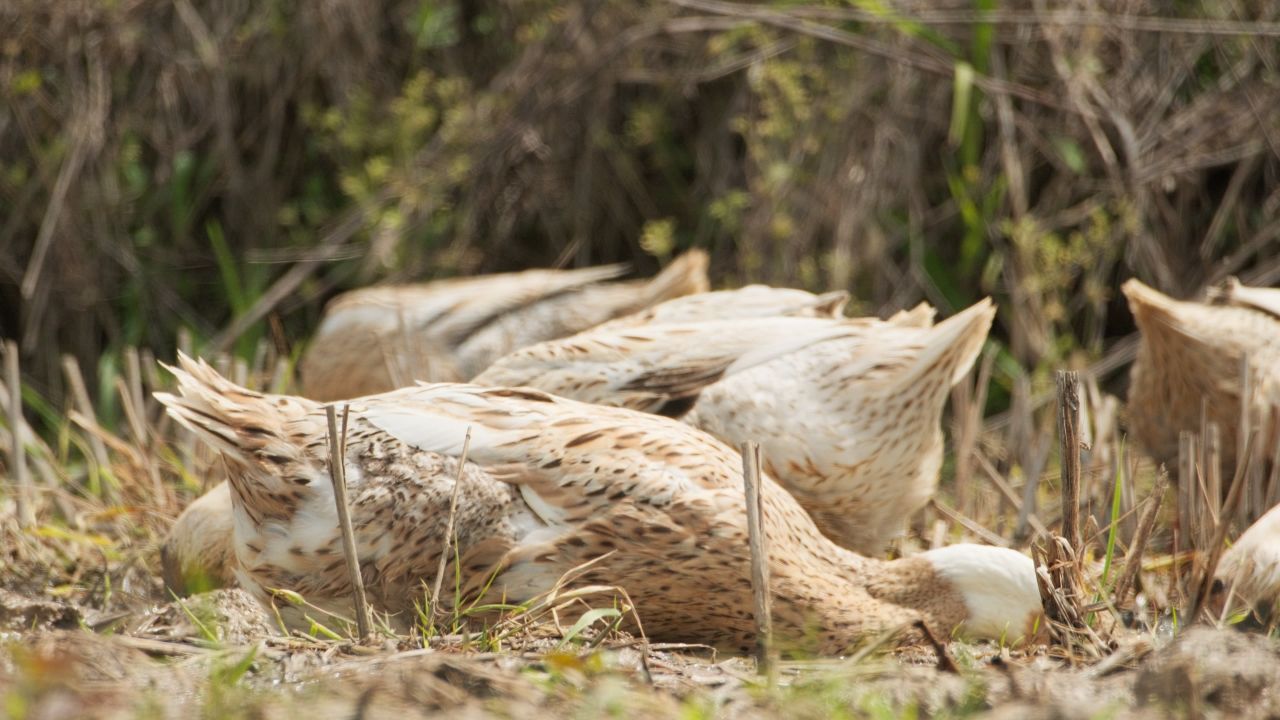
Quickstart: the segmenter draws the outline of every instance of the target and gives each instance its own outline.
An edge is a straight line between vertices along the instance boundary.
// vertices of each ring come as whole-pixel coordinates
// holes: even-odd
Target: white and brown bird
[[[1249,527],[1222,556],[1215,573],[1219,602],[1224,603],[1230,598],[1233,606],[1239,601],[1270,620],[1276,619],[1275,610],[1280,598],[1280,505],[1268,511]]]
[[[460,572],[471,589],[489,585],[488,596],[521,603],[544,593],[577,567],[572,584],[607,584],[627,590],[648,636],[743,650],[756,641],[740,457],[707,434],[663,417],[565,400],[535,390],[434,383],[352,400],[344,460],[361,571],[374,608],[407,618],[433,576],[442,547],[459,455],[468,429],[472,436],[456,517]],[[872,560],[842,549],[824,537],[792,497],[766,477],[762,490],[775,626],[781,638],[808,642],[811,650],[836,654],[886,630],[922,620],[934,633],[1016,638],[1025,634],[1041,609],[1031,559],[1008,549],[962,545],[894,561]],[[265,603],[272,603],[271,588],[292,590],[319,607],[347,614],[349,591],[327,466],[326,423],[323,405],[307,399],[259,394],[231,384],[205,364],[180,357],[179,394],[156,394],[172,416],[222,452],[228,464],[238,581]]]
[[[1142,337],[1131,371],[1128,410],[1130,432],[1158,462],[1177,462],[1180,431],[1202,431],[1202,407],[1209,422],[1217,423],[1225,477],[1233,476],[1242,406],[1242,362],[1247,358],[1250,426],[1260,430],[1258,457],[1273,458],[1278,439],[1280,403],[1280,291],[1245,287],[1230,282],[1219,294],[1219,305],[1175,300],[1133,278],[1122,286]]]
[[[643,325],[697,322],[702,321],[785,316],[800,317],[840,318],[850,298],[846,291],[834,291],[818,294],[791,288],[781,288],[755,284],[733,289],[691,294],[665,301],[643,310],[596,326],[601,329],[613,329]]]
[[[987,299],[935,326],[929,324],[933,310],[925,305],[883,321],[872,319],[760,318],[718,322],[593,329],[572,337],[531,346],[499,360],[475,380],[478,384],[526,386],[581,400],[648,411],[679,418],[735,446],[749,440],[760,441],[767,469],[812,515],[823,532],[846,548],[874,555],[935,492],[944,449],[940,418],[951,387],[969,371],[986,338],[996,309]]]
[[[299,362],[303,392],[314,399],[333,400],[380,392],[411,384],[414,380],[453,381],[469,379],[499,356],[525,345],[569,335],[611,319],[636,312],[669,299],[707,290],[707,254],[695,249],[680,256],[655,277],[647,280],[605,283],[625,272],[625,266],[613,265],[571,270],[538,270],[446,280],[422,284],[374,287],[343,293],[328,304],[324,318]]]
[[[163,579],[167,590],[177,595],[182,596],[233,585],[235,581],[235,565],[233,545],[233,519],[230,487],[224,480],[187,506],[172,525],[160,551]]]

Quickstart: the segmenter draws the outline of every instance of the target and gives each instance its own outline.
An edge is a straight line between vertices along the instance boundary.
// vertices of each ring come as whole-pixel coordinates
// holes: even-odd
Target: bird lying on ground
[[[756,642],[740,456],[706,433],[659,416],[580,403],[533,390],[430,383],[351,401],[344,460],[358,555],[370,602],[378,610],[407,621],[437,569],[464,436],[472,431],[455,521],[463,594],[518,603],[531,600],[570,576],[569,587],[602,584],[625,589],[648,637],[745,650]],[[761,488],[776,633],[784,640],[809,641],[809,650],[836,654],[888,630],[919,621],[940,637],[957,630],[970,636],[1016,638],[1027,633],[1041,608],[1031,559],[1007,549],[962,544],[896,561],[873,560],[845,550],[826,539],[792,497],[766,476]],[[347,615],[350,592],[329,480],[325,407],[308,399],[260,394],[231,384],[206,364],[179,356],[179,394],[156,393],[173,417],[223,453],[228,468],[237,582],[269,606],[276,588],[297,592],[315,607]],[[300,623],[296,605],[280,608],[286,622]]]
[[[932,495],[936,487],[944,449],[940,419],[950,388],[970,370],[987,336],[996,309],[987,299],[932,327],[932,308],[924,306],[885,321],[870,319],[761,318],[714,322],[597,329],[525,348],[498,360],[474,380],[480,385],[532,387],[566,397],[678,417],[735,446],[752,439],[760,441],[766,469],[809,511],[822,532],[846,548],[874,555]]]
[[[621,317],[599,325],[594,329],[611,330],[634,326],[748,318],[777,317],[798,317],[841,318],[850,296],[846,291],[833,291],[817,295],[802,290],[761,285],[748,285],[741,288],[691,294],[665,301],[642,311]]]
[[[625,272],[625,266],[613,265],[563,271],[538,270],[437,281],[425,284],[372,287],[345,293],[329,303],[322,321],[299,362],[303,393],[316,400],[334,400],[376,393],[411,384],[415,380],[448,381],[467,380],[503,354],[526,345],[571,334],[620,316],[634,313],[668,299],[708,290],[706,253],[694,249],[677,258],[657,276],[647,280],[605,283]]]

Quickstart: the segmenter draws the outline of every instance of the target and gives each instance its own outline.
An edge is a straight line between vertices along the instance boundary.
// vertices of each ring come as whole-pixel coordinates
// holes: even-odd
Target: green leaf
[[[948,133],[948,141],[954,147],[960,146],[966,136],[966,128],[969,116],[969,110],[973,92],[974,68],[971,64],[962,61],[956,63],[954,67],[953,88],[953,100],[950,123]]]
[[[1078,174],[1084,173],[1086,166],[1084,154],[1079,145],[1070,138],[1060,136],[1053,138],[1052,143],[1060,157],[1070,170]]]
[[[597,621],[603,619],[615,619],[621,616],[621,611],[615,608],[597,608],[588,611],[582,615],[576,623],[566,632],[562,641],[562,645],[570,642],[579,635],[588,627]]]

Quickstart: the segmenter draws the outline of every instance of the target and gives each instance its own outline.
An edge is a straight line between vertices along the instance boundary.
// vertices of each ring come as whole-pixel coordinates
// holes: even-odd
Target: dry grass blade
[[[945,517],[981,538],[986,543],[1000,547],[1008,547],[1012,544],[997,533],[993,532],[977,521],[944,504],[935,497],[930,499],[929,506]]]
[[[757,659],[759,671],[765,676],[770,687],[776,683],[776,664],[774,655],[767,538],[763,529],[762,483],[760,473],[760,448],[756,441],[747,441],[742,447],[744,493],[746,505],[751,563],[751,575],[757,636]]]
[[[62,360],[64,373],[76,410],[85,418],[97,425],[96,414],[85,383],[79,363],[72,355],[64,354]],[[94,460],[102,470],[109,470],[110,463],[105,444],[96,433],[87,433],[87,440]],[[117,493],[114,484],[108,483],[103,486],[105,495],[111,501],[118,501]]]
[[[1019,518],[1026,516],[1028,525],[1034,530],[1037,538],[1049,535],[1049,530],[1035,513],[1024,510],[1024,499],[1020,498],[983,453],[977,452],[975,457],[979,465],[992,483],[1009,504],[1018,514]]]
[[[1125,560],[1125,564],[1115,586],[1113,600],[1116,607],[1122,607],[1141,567],[1141,563],[1147,542],[1153,529],[1169,483],[1168,473],[1162,469],[1158,476],[1155,486],[1147,502]]]
[[[10,462],[12,466],[10,470],[16,490],[14,495],[19,522],[22,527],[29,527],[35,524],[34,501],[33,490],[26,462],[26,456],[23,438],[24,420],[22,410],[21,377],[17,343],[8,339],[4,345],[5,384],[8,390],[8,415],[11,439]]]
[[[338,429],[336,411],[333,405],[325,405],[328,428],[328,439],[330,452],[329,463],[330,474],[343,542],[343,549],[352,590],[358,636],[361,641],[368,637],[372,626],[349,512],[345,474],[345,442],[349,405],[344,405],[342,430],[340,435]]]
[[[1248,467],[1252,462],[1252,450],[1256,443],[1259,431],[1255,429],[1248,438],[1240,456],[1228,495],[1223,505],[1209,548],[1209,554],[1198,582],[1193,591],[1192,604],[1188,616],[1193,622],[1208,598],[1213,582],[1215,572],[1223,551],[1226,534],[1230,525],[1229,518],[1233,517],[1244,492],[1243,487],[1248,476]]]
[[[471,440],[472,431],[470,425],[466,432],[461,453],[458,459],[458,467],[452,490],[444,543],[438,565],[437,572],[432,588],[431,603],[431,611],[434,616],[439,616],[439,603],[445,569],[448,563],[455,541],[457,507]]]

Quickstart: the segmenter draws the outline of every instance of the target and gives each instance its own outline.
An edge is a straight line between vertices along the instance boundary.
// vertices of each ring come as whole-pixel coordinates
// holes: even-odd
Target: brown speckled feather
[[[541,270],[440,281],[418,285],[375,287],[349,292],[333,300],[298,365],[305,393],[316,400],[332,400],[376,393],[411,384],[414,380],[453,381],[469,378],[502,354],[531,343],[567,335],[670,298],[707,290],[705,252],[689,251],[650,280],[603,284],[626,270],[618,265],[563,271]]]
[[[951,386],[969,370],[986,337],[995,310],[987,300],[934,327],[931,308],[925,305],[883,321],[874,319],[748,318],[715,322],[596,328],[572,337],[531,346],[501,359],[475,379],[480,384],[526,385],[576,399],[679,417],[736,446],[750,439],[762,442],[770,472],[808,508],[826,534],[850,549],[874,554],[931,495],[936,485],[943,451],[940,417]]]
[[[477,587],[491,567],[498,572],[490,594],[521,602],[546,591],[570,569],[597,560],[575,583],[623,586],[635,602],[645,631],[652,637],[746,649],[755,641],[739,456],[728,447],[697,430],[661,417],[579,403],[532,390],[437,384],[399,390],[353,401],[346,465],[361,564],[374,607],[405,617],[435,569],[458,455],[468,427],[473,437],[459,506],[458,531],[464,574]],[[326,469],[322,406],[302,399],[265,395],[237,388],[203,364],[180,358],[179,395],[157,394],[173,416],[221,450],[228,461],[239,581],[266,603],[272,586],[294,590],[321,607],[348,613],[347,586]],[[763,493],[778,634],[824,652],[839,652],[875,633],[920,618],[944,634],[959,623],[981,635],[991,635],[996,623],[1018,635],[1040,604],[1029,559],[999,548],[958,547],[962,561],[926,555],[908,561],[876,562],[843,550],[824,538],[788,493],[766,478]],[[999,587],[998,608],[974,594],[979,587]]]
[[[1258,300],[1264,304],[1276,291],[1235,287],[1235,301],[1227,297],[1227,306],[1177,301],[1133,279],[1122,286],[1142,337],[1131,372],[1128,414],[1131,433],[1159,462],[1176,463],[1179,431],[1201,431],[1201,401],[1207,401],[1208,419],[1218,424],[1225,477],[1233,476],[1241,403],[1240,371],[1242,358],[1248,356],[1253,394],[1250,404],[1252,427],[1264,429],[1260,438],[1262,457],[1270,456],[1277,443],[1277,416],[1280,406],[1276,391],[1280,384],[1280,318],[1257,308]],[[1239,298],[1255,290],[1252,303]]]

